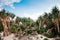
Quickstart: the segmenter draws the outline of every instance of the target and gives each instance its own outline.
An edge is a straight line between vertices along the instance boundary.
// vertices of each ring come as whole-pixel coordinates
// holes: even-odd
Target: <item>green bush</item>
[[[17,29],[14,27],[12,27],[11,32],[13,33],[17,32]]]
[[[50,38],[55,36],[55,33],[53,32],[48,32]]]
[[[38,35],[39,34],[40,34],[44,33],[40,30],[37,30]]]
[[[3,31],[3,26],[0,22],[0,32]]]
[[[44,38],[44,40],[49,40],[46,38]]]
[[[32,30],[28,30],[27,33],[30,34],[32,33]]]
[[[37,33],[39,34],[43,34],[42,33],[46,32],[46,28],[42,27],[39,29],[41,30],[37,29]]]
[[[15,33],[19,30],[17,28],[19,27],[16,25],[12,25],[11,32],[13,33]]]
[[[23,30],[21,31],[25,31],[25,29],[24,25],[20,25],[20,28]]]
[[[59,38],[60,36],[60,31],[58,34]]]

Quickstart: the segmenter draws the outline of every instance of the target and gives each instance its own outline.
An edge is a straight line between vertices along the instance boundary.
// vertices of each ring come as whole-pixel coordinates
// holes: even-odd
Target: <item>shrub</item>
[[[58,34],[59,38],[60,36],[60,31]]]
[[[0,22],[0,32],[3,31],[3,26]]]
[[[51,37],[50,38],[55,36],[55,33],[53,32],[48,32],[49,36],[47,37]]]
[[[20,25],[20,28],[23,30],[21,31],[25,31],[25,29],[24,25]]]
[[[12,33],[16,33],[18,30],[17,31],[18,26],[16,25],[12,25],[11,31]]]
[[[32,33],[32,30],[28,30],[27,33],[30,34]]]
[[[46,38],[44,38],[44,40],[49,40]]]
[[[44,33],[40,30],[37,30],[38,35],[39,34],[40,34]]]
[[[15,27],[12,27],[11,32],[14,33],[17,31]]]
[[[42,27],[39,29],[41,30],[37,29],[37,33],[39,34],[43,34],[42,33],[46,32],[46,28]]]

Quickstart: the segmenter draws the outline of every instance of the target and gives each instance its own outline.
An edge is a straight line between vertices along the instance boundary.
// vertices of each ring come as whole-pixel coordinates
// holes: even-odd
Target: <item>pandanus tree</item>
[[[7,12],[6,11],[7,19],[7,24],[9,31],[9,35],[11,32],[12,25],[14,22],[14,20],[13,20],[15,16],[13,13]]]
[[[33,23],[33,20],[29,18],[22,18],[21,22],[22,22],[23,27],[25,30],[23,31],[26,31],[26,34],[27,32],[30,28],[31,23]]]
[[[49,26],[49,22],[48,15],[45,11],[45,13],[43,17],[43,24],[46,24],[44,25]]]
[[[59,10],[56,6],[52,9],[51,13],[49,13],[48,17],[46,14],[45,19],[46,17],[45,25],[46,23],[49,31],[50,32],[52,32],[54,36],[55,34],[55,36],[58,35],[59,31]]]
[[[57,32],[59,32],[59,17],[58,19],[59,13],[59,9],[55,6],[52,10],[52,15],[55,23],[56,29],[57,27]]]
[[[39,31],[42,26],[43,19],[42,16],[40,16],[37,21],[38,21],[39,29]]]
[[[16,17],[16,21],[15,19],[16,24],[19,24],[21,20],[21,18],[20,17]]]
[[[8,28],[6,23],[7,19],[6,21],[7,17],[7,16],[5,12],[7,12],[3,9],[0,13],[0,19],[4,29],[4,33],[7,37],[8,33]]]
[[[22,18],[22,20],[21,21],[24,26],[25,27],[31,26],[29,25],[34,21],[32,19],[28,18]]]
[[[19,24],[21,20],[21,18],[17,17],[16,16],[15,22],[12,22],[12,19],[11,22],[12,30],[10,30],[14,33],[16,33],[18,31],[18,27],[20,30],[20,24]],[[14,20],[13,19],[13,21],[14,21]]]
[[[10,13],[3,9],[4,10],[0,11],[0,20],[3,26],[4,30],[4,34],[7,35],[8,35],[11,29],[10,20],[10,15],[11,17]]]
[[[54,28],[52,27],[54,23],[53,24],[52,14],[50,12],[48,15],[49,26],[47,28],[49,29]]]

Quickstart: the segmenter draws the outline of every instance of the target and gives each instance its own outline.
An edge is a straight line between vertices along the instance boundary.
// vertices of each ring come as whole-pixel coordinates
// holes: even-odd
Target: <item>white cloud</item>
[[[47,9],[43,9],[43,11],[42,10],[41,11],[40,10],[38,12],[36,12],[37,10],[35,9],[34,11],[31,11],[31,12],[26,12],[24,13],[24,17],[29,17],[35,21],[36,21],[40,15],[44,15],[44,12],[47,12],[48,13],[51,12],[51,10],[54,6],[57,6],[60,9],[60,3],[56,3],[56,4],[47,7]],[[27,10],[28,11],[28,10]],[[36,11],[35,10],[36,10]]]
[[[14,9],[15,8],[13,4],[13,3],[17,2],[17,3],[22,1],[20,0],[0,0],[0,7],[3,7],[5,5],[9,6]]]
[[[12,4],[9,5],[9,6],[14,9],[15,9],[14,5]]]
[[[3,8],[0,7],[0,12]]]
[[[60,3],[57,3],[56,5],[59,9],[60,11]]]
[[[37,20],[40,15],[43,15],[39,13],[31,13],[33,14],[28,13],[24,13],[24,17],[28,17],[27,18],[29,17],[35,21]]]

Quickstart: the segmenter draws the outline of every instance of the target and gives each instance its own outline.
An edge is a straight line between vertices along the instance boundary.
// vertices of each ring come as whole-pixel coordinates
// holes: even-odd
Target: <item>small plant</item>
[[[3,31],[4,28],[3,27],[2,23],[0,21],[0,32]]]
[[[41,38],[43,38],[42,35]]]
[[[60,38],[60,31],[58,34]]]
[[[46,28],[42,27],[39,29],[41,30],[37,29],[37,33],[39,34],[43,34],[42,33],[46,32]]]
[[[49,38],[55,37],[55,32],[50,32],[49,30],[48,35],[49,33]]]
[[[19,26],[15,25],[12,25],[11,30],[12,33],[16,33],[18,31],[17,28]]]
[[[28,30],[27,33],[30,34],[32,33],[32,30]]]
[[[38,35],[39,34],[42,34],[43,32],[43,30],[37,30]]]
[[[49,40],[46,38],[44,38],[44,40]]]

